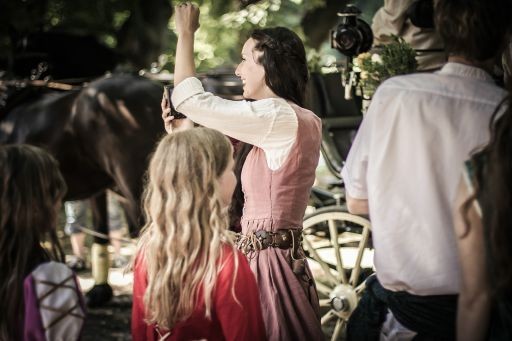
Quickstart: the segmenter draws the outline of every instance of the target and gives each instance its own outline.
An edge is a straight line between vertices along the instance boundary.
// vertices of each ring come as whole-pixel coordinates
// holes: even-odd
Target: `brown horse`
[[[115,75],[94,81],[80,91],[75,90],[63,92],[51,90],[46,88],[28,89],[31,95],[24,96],[24,101],[6,112],[0,122],[0,143],[27,143],[44,147],[60,161],[61,169],[69,188],[66,200],[84,199],[103,192],[107,188],[112,188],[126,199],[123,202],[127,212],[131,232],[136,233],[138,229],[140,212],[138,201],[142,187],[142,179],[146,166],[148,156],[159,137],[164,132],[160,116],[160,109],[159,105],[163,86],[145,78],[131,75]]]
[[[161,110],[159,105],[162,93],[162,85],[142,77],[130,75],[114,75],[94,81],[82,89],[61,92],[42,87],[36,88],[28,86],[5,103],[4,110],[0,112],[0,144],[15,143],[27,143],[43,147],[53,154],[59,162],[61,170],[68,186],[68,191],[65,200],[83,199],[93,197],[93,217],[96,231],[108,234],[108,223],[104,191],[110,187],[124,198],[121,202],[125,209],[131,234],[136,235],[141,225],[140,199],[143,183],[143,178],[149,156],[155,144],[164,131],[160,116]],[[108,285],[93,289],[88,295],[90,306],[99,305],[110,298],[111,290]],[[95,238],[95,243],[106,244],[108,240]]]

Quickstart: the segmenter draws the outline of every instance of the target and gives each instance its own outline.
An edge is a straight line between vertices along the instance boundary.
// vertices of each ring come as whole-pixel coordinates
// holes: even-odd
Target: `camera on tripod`
[[[370,25],[358,17],[363,13],[355,5],[347,5],[343,10],[337,13],[341,18],[341,23],[333,30],[331,30],[331,47],[337,50],[347,57],[346,59],[341,62],[341,81],[345,91],[344,97],[347,101],[353,98],[353,88],[358,84],[358,77],[354,71],[348,69],[352,62],[353,58],[362,53],[369,51],[372,46],[373,40],[373,34]]]
[[[331,47],[336,49],[344,55],[350,58],[367,51],[371,48],[373,41],[373,34],[370,25],[360,18],[361,12],[355,5],[347,5],[343,10],[337,13],[342,19],[341,23],[335,29],[331,31]]]

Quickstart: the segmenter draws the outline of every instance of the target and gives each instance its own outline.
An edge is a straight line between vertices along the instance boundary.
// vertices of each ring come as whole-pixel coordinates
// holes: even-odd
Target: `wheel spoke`
[[[338,317],[335,311],[331,309],[321,318],[321,325],[323,325],[327,323],[333,319],[333,318]]]
[[[329,296],[332,290],[332,288],[331,288],[319,281],[316,281],[315,283],[316,285],[317,291],[326,296]]]
[[[319,302],[320,307],[325,307],[330,306],[331,300],[332,299],[320,299]]]
[[[342,245],[352,243],[359,243],[361,240],[361,236],[362,235],[351,232],[344,232],[338,239],[338,244]]]
[[[341,340],[341,336],[345,325],[345,320],[340,318],[339,318],[334,329],[333,336],[332,334],[331,341],[334,341]]]
[[[337,280],[342,282],[343,284],[347,284],[347,279],[343,265],[342,259],[340,251],[340,246],[338,242],[338,233],[336,225],[334,219],[329,219],[328,223],[332,246],[334,250],[336,261],[336,268],[338,272]]]
[[[326,262],[324,262],[317,252],[311,245],[311,244],[307,238],[304,238],[304,243],[305,243],[309,253],[313,256],[312,257],[321,267],[326,276],[327,280],[329,280],[335,287],[338,283],[337,279],[333,276],[329,267]]]
[[[357,295],[361,295],[364,290],[366,289],[366,284],[364,280],[361,284],[360,284],[354,289]]]
[[[361,269],[361,264],[364,253],[368,242],[370,231],[370,230],[369,226],[364,226],[362,233],[362,237],[360,242],[359,243],[358,251],[355,262],[354,267],[352,270],[349,283],[353,286],[357,284],[359,277]]]

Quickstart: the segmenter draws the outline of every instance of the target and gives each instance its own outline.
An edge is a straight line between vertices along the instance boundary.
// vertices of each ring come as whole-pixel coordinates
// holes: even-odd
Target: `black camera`
[[[407,9],[406,13],[410,20],[413,25],[420,28],[431,29],[435,28],[434,17],[434,5],[433,0],[415,0]]]
[[[363,20],[357,17],[362,13],[355,5],[347,5],[342,11],[337,13],[342,19],[341,23],[335,28],[337,29],[331,31],[331,47],[336,49],[349,58],[353,57],[359,54],[370,50],[373,42],[373,34],[370,26]]]
[[[180,112],[176,111],[176,110],[173,105],[171,99],[172,90],[172,86],[168,85],[165,85],[164,88],[164,98],[165,96],[167,102],[167,106],[170,106],[171,110],[170,116],[174,116],[175,119],[182,119],[187,118],[185,115]]]

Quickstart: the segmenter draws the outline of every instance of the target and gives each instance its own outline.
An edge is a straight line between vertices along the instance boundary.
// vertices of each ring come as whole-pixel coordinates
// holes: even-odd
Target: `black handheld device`
[[[167,106],[170,106],[171,110],[170,116],[174,116],[175,119],[182,119],[187,118],[187,116],[177,111],[176,110],[173,105],[171,99],[172,90],[172,86],[170,85],[165,85],[164,88],[164,95],[166,99],[167,103]]]

